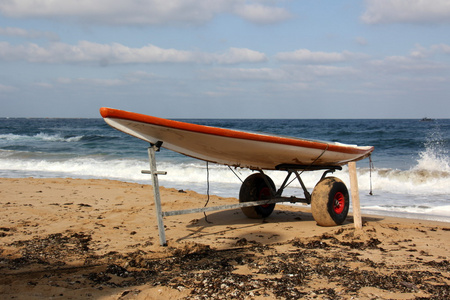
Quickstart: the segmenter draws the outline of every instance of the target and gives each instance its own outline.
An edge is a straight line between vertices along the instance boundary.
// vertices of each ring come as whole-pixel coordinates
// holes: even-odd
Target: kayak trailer
[[[281,186],[277,189],[272,179],[261,170],[247,177],[241,185],[239,196],[239,203],[235,204],[170,211],[162,211],[158,175],[167,175],[167,171],[157,171],[156,154],[163,144],[162,140],[154,144],[150,143],[148,151],[150,170],[142,170],[142,173],[151,175],[159,236],[161,246],[168,246],[164,226],[164,217],[187,214],[240,208],[247,217],[255,219],[269,217],[275,208],[276,203],[286,202],[311,204],[312,215],[319,226],[333,226],[340,225],[346,220],[350,204],[350,196],[347,188],[343,181],[336,177],[326,175],[342,169],[342,166],[282,165],[277,166],[277,170],[286,171],[287,174]],[[357,182],[355,162],[349,162],[350,183],[352,188],[353,214],[355,228],[362,228],[362,224],[359,206],[359,196]],[[318,171],[325,170],[311,193],[307,190],[300,176],[303,171]],[[304,198],[292,197],[283,197],[282,194],[292,176],[298,181],[304,193]]]

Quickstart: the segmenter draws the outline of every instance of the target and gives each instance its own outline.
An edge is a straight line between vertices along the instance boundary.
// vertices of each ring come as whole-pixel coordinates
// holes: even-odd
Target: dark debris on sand
[[[281,299],[317,298],[324,299],[347,299],[349,295],[358,298],[358,292],[364,287],[371,287],[393,293],[416,293],[422,296],[415,299],[449,299],[450,266],[448,260],[421,262],[416,262],[414,266],[392,266],[360,257],[366,249],[384,252],[383,243],[374,238],[363,241],[341,241],[333,236],[325,235],[309,239],[305,241],[295,240],[282,244],[264,245],[243,239],[237,241],[235,248],[223,250],[216,250],[202,244],[188,243],[183,247],[174,249],[168,248],[166,258],[154,258],[151,253],[140,250],[124,254],[114,252],[101,256],[96,256],[93,250],[93,242],[90,234],[66,232],[14,243],[8,246],[18,248],[17,255],[11,258],[4,254],[0,258],[0,272],[9,276],[22,276],[30,268],[35,270],[35,277],[29,282],[35,286],[46,284],[43,279],[58,275],[60,282],[69,282],[75,271],[78,276],[77,286],[88,286],[100,289],[132,288],[140,285],[161,286],[190,291],[189,299],[251,299],[255,297],[275,297]],[[68,268],[69,261],[81,261],[76,270]],[[355,263],[359,267],[351,267],[351,263]],[[290,249],[281,251],[279,247]]]
[[[51,234],[44,238],[34,238],[30,240],[14,242],[10,246],[19,248],[20,257],[12,258],[8,258],[0,257],[0,267],[4,267],[5,265],[10,269],[19,269],[22,267],[34,264],[37,264],[53,266],[61,266],[66,264],[65,261],[68,257],[84,259],[90,252],[89,245],[92,236],[82,233],[72,233],[66,234],[58,233],[56,234]]]

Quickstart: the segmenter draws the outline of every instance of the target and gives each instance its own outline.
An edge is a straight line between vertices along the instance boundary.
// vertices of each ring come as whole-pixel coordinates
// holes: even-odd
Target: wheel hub
[[[340,214],[344,211],[345,203],[345,199],[344,195],[340,192],[337,192],[334,197],[333,205],[333,209],[336,214]]]

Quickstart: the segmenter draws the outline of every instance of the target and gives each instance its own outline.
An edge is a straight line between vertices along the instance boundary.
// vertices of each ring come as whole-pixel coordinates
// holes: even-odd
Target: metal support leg
[[[307,201],[307,204],[311,204],[311,195],[308,191],[301,178],[298,172],[296,170],[292,172],[296,173],[295,174],[304,192],[305,197]]]
[[[288,170],[288,174],[285,178],[285,179],[282,184],[278,190],[276,194],[277,197],[281,197],[282,194],[287,185],[287,183],[292,173],[293,172]]]
[[[161,143],[157,143],[156,145],[151,144],[151,145],[148,149],[149,160],[150,164],[150,172],[152,176],[152,181],[156,211],[157,222],[158,226],[160,242],[160,246],[167,246],[167,243],[165,235],[165,231],[163,221],[163,217],[162,212],[160,195],[158,178],[158,174],[165,174],[165,172],[158,172],[156,165],[156,159],[155,152],[159,150]],[[146,173],[148,172],[143,172]]]

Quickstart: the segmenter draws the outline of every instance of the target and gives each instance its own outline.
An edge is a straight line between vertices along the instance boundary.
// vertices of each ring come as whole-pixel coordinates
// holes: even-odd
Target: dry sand
[[[30,299],[45,298],[76,299],[80,298],[103,299],[378,299],[450,299],[450,224],[426,221],[367,216],[363,216],[363,230],[354,230],[350,215],[344,225],[337,227],[318,227],[314,221],[308,207],[277,206],[273,214],[265,220],[247,219],[239,209],[208,213],[206,221],[202,213],[164,218],[168,243],[168,247],[160,247],[159,242],[151,186],[104,180],[52,179],[21,178],[17,179],[0,179],[0,204],[1,210],[0,233],[0,290],[2,299]],[[204,205],[207,197],[194,192],[160,188],[164,211],[200,207]],[[233,198],[223,198],[212,196],[209,206],[238,202]]]

